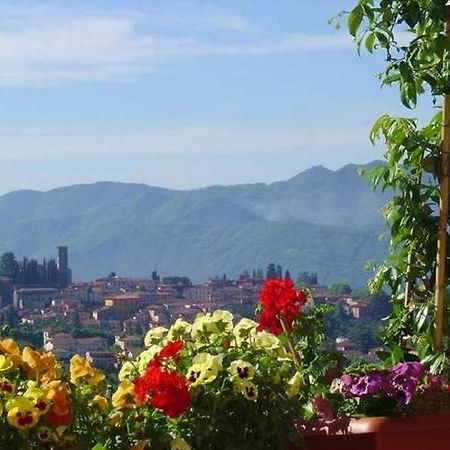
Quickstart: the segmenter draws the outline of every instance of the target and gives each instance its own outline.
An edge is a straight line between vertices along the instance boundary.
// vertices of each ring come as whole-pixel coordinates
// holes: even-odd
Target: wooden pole
[[[446,86],[443,98],[443,112],[442,143],[440,167],[440,210],[438,234],[437,247],[436,272],[435,311],[434,325],[433,346],[435,351],[440,351],[442,347],[444,312],[444,307],[446,291],[446,270],[447,248],[447,230],[449,203],[449,184],[450,146],[450,94],[447,92],[450,86]],[[445,9],[445,34],[448,43],[450,40],[450,2],[447,2]],[[448,57],[448,51],[444,54]]]
[[[412,274],[413,270],[413,264],[415,263],[414,258],[414,245],[412,244],[408,255],[407,266],[406,281],[405,290],[404,307],[407,308],[412,301],[414,292],[415,284],[415,279]]]

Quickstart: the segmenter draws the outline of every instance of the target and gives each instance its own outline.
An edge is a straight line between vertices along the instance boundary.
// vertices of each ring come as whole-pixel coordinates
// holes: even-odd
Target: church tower
[[[66,287],[70,285],[72,281],[71,278],[71,271],[68,264],[68,246],[58,246],[58,280],[61,287]]]

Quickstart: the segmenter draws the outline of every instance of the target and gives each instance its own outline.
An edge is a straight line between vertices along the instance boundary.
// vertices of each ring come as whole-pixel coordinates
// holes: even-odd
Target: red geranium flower
[[[173,418],[175,418],[186,412],[189,408],[191,400],[191,396],[189,392],[188,383],[186,378],[173,371],[169,371],[161,368],[157,379],[157,383],[152,383],[155,385],[151,392],[150,403],[155,408],[161,409],[166,416]]]
[[[302,306],[307,302],[306,294],[302,291],[297,291],[294,286],[293,282],[289,279],[285,280],[281,279],[267,279],[262,290],[259,295],[259,299],[261,306],[261,311],[258,317],[259,322],[258,331],[266,330],[276,335],[280,334],[284,331],[281,322],[282,320],[288,331],[292,331],[293,322],[300,313]]]
[[[149,396],[149,403],[155,408],[161,409],[166,416],[173,418],[178,417],[189,409],[191,398],[189,391],[187,379],[176,372],[165,368],[153,363],[148,366],[144,375],[138,378],[134,382],[136,395],[141,402],[145,402]]]
[[[150,404],[155,408],[161,409],[168,417],[175,418],[186,412],[189,408],[191,400],[187,380],[184,376],[180,375],[174,370],[165,367],[161,365],[162,361],[170,358],[179,359],[179,352],[183,344],[182,340],[168,343],[152,360],[148,365],[144,375],[134,380],[135,392],[140,401],[144,402],[148,399]]]
[[[156,354],[152,360],[154,362],[160,363],[163,360],[172,358],[173,359],[178,360],[180,356],[180,351],[184,344],[182,340],[168,342],[165,346],[160,352]]]

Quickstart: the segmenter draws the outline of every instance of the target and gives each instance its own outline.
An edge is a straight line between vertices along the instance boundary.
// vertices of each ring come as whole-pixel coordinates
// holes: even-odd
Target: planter
[[[450,444],[450,414],[443,414],[409,417],[377,417],[326,422],[316,421],[299,423],[298,427],[305,439],[305,450],[434,450],[449,448]]]

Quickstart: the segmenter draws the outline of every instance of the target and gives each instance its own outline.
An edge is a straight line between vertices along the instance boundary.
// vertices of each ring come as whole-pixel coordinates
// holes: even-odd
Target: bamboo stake
[[[412,276],[412,272],[414,261],[414,248],[412,247],[408,255],[407,266],[406,284],[405,288],[405,292],[404,305],[406,309],[412,301],[415,285],[415,280]]]
[[[442,143],[440,167],[440,210],[438,234],[437,247],[436,272],[435,309],[434,327],[433,346],[435,351],[440,351],[442,347],[445,293],[446,295],[446,273],[447,239],[447,230],[449,203],[449,179],[450,151],[450,97],[449,93],[445,92],[443,98],[443,114]],[[450,2],[447,2],[445,8],[445,34],[448,43],[450,40]],[[448,51],[445,55],[448,57]],[[446,86],[446,91],[448,90],[448,86]]]

